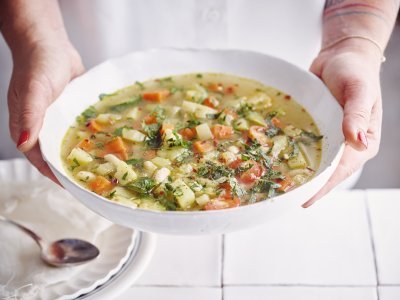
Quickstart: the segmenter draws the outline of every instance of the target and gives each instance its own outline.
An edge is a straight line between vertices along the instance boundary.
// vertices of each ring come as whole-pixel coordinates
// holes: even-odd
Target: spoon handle
[[[3,221],[13,225],[17,227],[27,234],[32,238],[33,238],[36,243],[42,248],[42,238],[40,237],[35,233],[26,227],[20,224],[16,223],[16,222],[5,217],[1,215],[0,216],[0,221]]]

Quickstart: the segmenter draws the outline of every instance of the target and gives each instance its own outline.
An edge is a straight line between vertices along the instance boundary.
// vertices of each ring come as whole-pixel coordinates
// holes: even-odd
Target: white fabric
[[[35,231],[47,241],[53,241],[69,237],[79,238],[95,243],[97,236],[113,224],[87,209],[64,190],[48,180],[42,180],[25,183],[8,184],[0,183],[0,214],[27,226]],[[29,299],[51,284],[64,281],[80,272],[81,266],[69,268],[55,268],[47,266],[41,261],[39,248],[30,237],[13,226],[0,221],[0,299]]]
[[[252,50],[278,56],[304,68],[308,68],[318,51],[321,37],[321,18],[324,2],[322,0],[198,0],[62,0],[60,2],[67,30],[72,41],[82,56],[85,66],[88,68],[104,60],[136,50],[163,47],[218,48],[234,48]],[[11,58],[4,41],[0,40],[0,159],[15,157],[17,153],[14,145],[9,138],[6,102],[6,94],[11,71]]]

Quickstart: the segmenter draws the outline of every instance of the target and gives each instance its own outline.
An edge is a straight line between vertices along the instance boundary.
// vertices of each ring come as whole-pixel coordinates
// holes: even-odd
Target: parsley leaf
[[[136,192],[140,194],[146,194],[150,193],[152,189],[156,186],[156,183],[154,179],[147,177],[141,177],[132,182],[125,186],[127,188]]]

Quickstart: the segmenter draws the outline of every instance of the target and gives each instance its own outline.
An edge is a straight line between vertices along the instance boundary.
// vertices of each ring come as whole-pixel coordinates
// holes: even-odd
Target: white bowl
[[[136,52],[104,62],[71,82],[53,105],[48,109],[39,138],[43,156],[56,176],[66,189],[80,201],[93,211],[118,224],[144,231],[169,234],[198,234],[225,233],[239,230],[259,224],[299,206],[315,194],[327,181],[337,166],[344,147],[341,127],[342,117],[342,109],[323,83],[316,76],[280,59],[254,52],[231,50],[188,50],[160,49],[141,52]],[[315,177],[305,184],[287,193],[270,200],[236,208],[213,211],[175,212],[171,211],[161,212],[126,207],[101,197],[83,188],[72,180],[65,171],[60,156],[61,142],[69,126],[73,124],[75,117],[90,105],[96,102],[99,94],[112,92],[137,81],[142,81],[153,78],[195,72],[213,72],[226,73],[254,79],[288,93],[304,106],[314,119],[324,137],[323,142],[321,163]]]

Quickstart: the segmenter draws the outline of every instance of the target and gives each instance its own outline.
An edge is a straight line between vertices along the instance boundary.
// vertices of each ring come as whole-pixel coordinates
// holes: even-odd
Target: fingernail
[[[19,148],[29,140],[29,132],[27,131],[23,131],[20,135],[17,145],[17,148]]]
[[[359,130],[357,136],[358,141],[362,143],[366,150],[368,147],[368,142],[365,132],[363,130]]]

